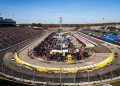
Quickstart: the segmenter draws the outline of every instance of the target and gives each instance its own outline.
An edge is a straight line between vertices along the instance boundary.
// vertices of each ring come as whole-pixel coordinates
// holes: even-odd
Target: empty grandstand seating
[[[6,48],[17,43],[21,42],[34,36],[40,33],[40,31],[36,30],[35,30],[32,28],[24,27],[26,28],[20,27],[1,27],[0,30],[0,50],[4,48]]]

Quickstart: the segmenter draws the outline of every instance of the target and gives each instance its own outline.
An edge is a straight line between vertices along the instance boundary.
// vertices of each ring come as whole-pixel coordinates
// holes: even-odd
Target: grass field
[[[102,32],[90,32],[96,35],[98,35],[102,34]]]

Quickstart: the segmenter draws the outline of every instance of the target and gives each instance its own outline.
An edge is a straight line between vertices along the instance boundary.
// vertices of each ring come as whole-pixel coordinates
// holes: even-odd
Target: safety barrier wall
[[[48,72],[61,73],[73,73],[83,70],[91,70],[98,69],[105,66],[111,62],[112,62],[114,55],[113,53],[110,53],[110,56],[105,60],[99,63],[87,66],[80,67],[68,68],[60,68],[46,67],[39,66],[31,64],[30,64],[19,59],[17,52],[16,51],[13,55],[13,56],[18,64],[20,64],[26,67],[27,68],[34,68],[39,71]]]

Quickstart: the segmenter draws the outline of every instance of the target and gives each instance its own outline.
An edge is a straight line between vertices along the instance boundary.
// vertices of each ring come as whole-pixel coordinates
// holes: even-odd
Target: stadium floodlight
[[[60,30],[62,26],[62,21],[63,17],[59,17],[60,21],[59,24],[60,22]]]

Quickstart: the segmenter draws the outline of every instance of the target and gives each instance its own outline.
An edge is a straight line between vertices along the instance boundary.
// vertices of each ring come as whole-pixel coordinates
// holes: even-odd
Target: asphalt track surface
[[[99,50],[100,52],[99,53],[95,53],[94,56],[91,57],[85,61],[79,64],[78,63],[76,64],[68,64],[55,62],[51,62],[49,63],[39,60],[39,58],[37,59],[32,59],[28,56],[27,52],[33,49],[34,47],[34,46],[38,45],[41,41],[49,35],[49,33],[41,37],[39,38],[41,39],[37,39],[39,40],[29,46],[22,50],[20,50],[19,55],[19,57],[21,60],[34,65],[47,67],[62,68],[63,68],[63,64],[64,66],[64,68],[81,67],[88,65],[92,65],[96,63],[100,62],[104,60],[108,57],[109,57],[109,53],[112,53],[109,51],[111,50],[106,47],[104,45],[104,48],[100,47],[99,46],[103,46],[102,44],[98,44],[100,45],[96,48],[93,50],[98,51]],[[101,50],[100,51],[101,48],[103,49]]]
[[[39,81],[46,82],[61,83],[59,82],[64,83],[72,83],[76,82],[78,83],[83,82],[87,82],[88,80],[88,73],[85,72],[81,73],[63,73],[65,74],[59,73],[47,73],[43,72],[35,71],[35,75],[34,72],[29,70],[24,67],[19,67],[17,63],[11,60],[13,57],[12,58],[12,53],[10,54],[11,53],[5,55],[7,56],[4,57],[4,61],[7,69],[10,73],[10,75],[12,71],[14,72],[14,75],[12,76],[17,76],[21,78],[21,77],[27,79],[25,78],[33,80],[31,79],[33,79],[33,75],[35,76],[34,78]],[[100,80],[110,78],[116,77],[116,76],[113,71],[119,68],[120,58],[120,57],[118,58],[114,58],[114,59],[110,66],[107,66],[103,68],[96,70],[90,73],[89,74],[89,81]],[[112,51],[113,52],[119,52],[119,50],[116,46],[109,44],[108,43],[99,41],[83,34],[79,33],[81,35],[92,41],[93,41],[99,45],[100,47],[95,48],[94,51],[96,51],[99,56],[100,56],[104,53],[111,53],[110,48]],[[25,55],[23,58],[22,59],[20,55],[24,55],[23,53],[26,52],[24,53],[28,52],[28,49],[25,50],[27,51],[25,51],[21,54],[19,52],[20,59],[31,62],[29,57],[26,59]],[[33,48],[34,47],[30,46],[29,50]],[[35,62],[31,63],[31,64],[35,64],[33,63]],[[42,37],[43,39],[45,38],[43,37]],[[35,45],[36,44],[32,45],[35,46]],[[55,65],[53,64],[52,64],[53,66]],[[12,70],[10,69],[14,69]],[[22,73],[22,77],[21,75]],[[105,47],[106,46],[108,47]]]

